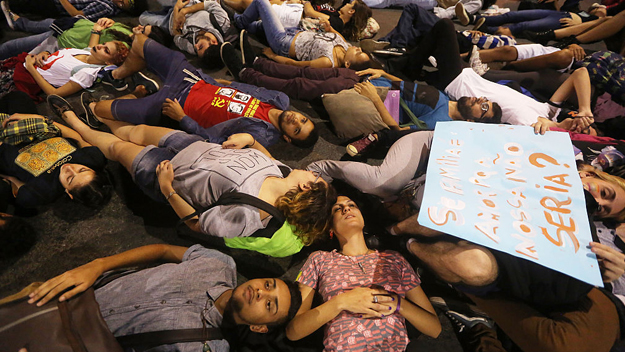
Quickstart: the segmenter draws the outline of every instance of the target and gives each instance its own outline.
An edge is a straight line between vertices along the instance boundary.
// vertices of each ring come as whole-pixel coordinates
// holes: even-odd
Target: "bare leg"
[[[124,141],[112,134],[91,129],[91,128],[78,119],[73,111],[66,111],[63,115],[63,119],[77,132],[82,136],[84,140],[100,149],[107,159],[120,162],[130,172],[133,161],[140,151],[144,149],[144,146],[140,146],[133,143]]]
[[[591,104],[591,84],[587,69],[585,68],[579,68],[573,72],[569,78],[559,87],[550,99],[553,102],[561,102],[566,100],[575,92],[577,97],[580,116],[587,116],[592,117]]]
[[[571,62],[573,55],[571,51],[566,49],[560,51],[523,60],[511,62],[505,68],[521,72],[535,71],[548,68],[558,70],[566,68]]]
[[[89,106],[96,116],[101,122],[105,122],[107,120],[115,120],[114,116],[113,118],[111,107],[114,100],[121,99],[136,99],[144,97],[148,94],[144,86],[141,85],[136,88],[134,92],[117,98],[113,100],[107,100],[96,102],[91,103]]]
[[[157,146],[162,137],[174,130],[168,128],[155,126],[143,125],[135,125],[125,122],[110,120],[105,120],[102,122],[109,127],[115,136],[122,140],[127,141],[140,146],[144,146],[153,145]]]
[[[617,33],[625,27],[625,10],[616,15],[592,29],[584,33],[577,36],[576,38],[579,42],[583,43],[587,43],[604,39],[609,37]]]
[[[479,56],[482,63],[499,62],[508,62],[517,60],[518,54],[517,49],[513,46],[503,46],[495,48],[482,50],[479,51]]]
[[[587,22],[572,26],[558,29],[554,30],[555,39],[560,39],[581,34],[594,28],[601,24],[610,18],[600,18],[596,20]]]
[[[460,241],[456,243],[441,241],[433,243],[422,243],[415,241],[410,244],[409,251],[425,263],[434,272],[443,280],[449,283],[469,285],[478,287],[487,285],[493,283],[496,279],[498,275],[498,266],[495,258],[489,250],[483,247],[464,241]]]

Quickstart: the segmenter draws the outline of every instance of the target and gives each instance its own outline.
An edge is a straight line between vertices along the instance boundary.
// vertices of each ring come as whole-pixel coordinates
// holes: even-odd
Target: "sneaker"
[[[241,58],[237,53],[233,45],[229,42],[224,42],[221,46],[220,50],[220,54],[222,61],[227,68],[231,75],[234,77],[235,81],[240,81],[240,77],[239,74],[243,68],[243,64]]]
[[[460,2],[456,4],[455,8],[455,12],[456,16],[461,24],[465,26],[469,25],[474,19],[472,15],[467,12],[464,6],[461,2]]]
[[[407,52],[405,48],[385,48],[387,49],[378,50],[374,50],[373,53],[378,54],[387,55],[398,56],[402,56],[406,54],[406,52]]]
[[[14,30],[15,25],[14,20],[14,15],[10,9],[9,6],[8,1],[0,1],[0,6],[5,16],[7,23],[10,28],[10,29]]]
[[[253,64],[257,56],[252,46],[249,42],[249,37],[247,31],[243,30],[240,35],[240,48],[242,56],[242,65],[245,67],[252,67]]]
[[[81,104],[84,110],[85,114],[78,115],[78,118],[84,123],[93,129],[98,129],[102,127],[103,123],[98,120],[95,114],[89,106],[93,102],[98,102],[89,92],[86,91],[81,94]]]
[[[377,50],[381,50],[386,49],[389,45],[390,47],[390,42],[384,41],[378,41],[371,39],[364,39],[359,42],[359,45],[363,52],[373,52]]]
[[[435,57],[433,56],[429,56],[428,59],[429,63],[433,66],[431,67],[437,68],[437,61]]]
[[[452,299],[439,297],[430,297],[430,301],[433,306],[444,312],[444,313],[458,329],[459,334],[466,329],[470,329],[478,324],[483,324],[492,329],[494,328],[494,322],[484,311],[480,310],[477,306],[464,302]]]
[[[116,90],[118,91],[122,91],[128,88],[128,86],[127,82],[123,79],[114,79],[112,75],[112,70],[108,70],[103,73],[103,75],[100,81],[104,84],[108,85],[112,87]]]
[[[372,134],[368,134],[368,135],[361,139],[347,145],[346,148],[347,153],[351,156],[356,156],[360,154],[367,148],[371,145],[378,141]]]
[[[546,45],[551,40],[555,40],[555,34],[553,30],[551,30],[540,32],[536,32],[527,30],[522,32],[522,36],[527,39],[531,41],[542,45]]]
[[[473,26],[472,30],[477,31],[483,26],[487,18],[481,17],[475,21],[475,25]]]
[[[48,95],[47,100],[48,105],[53,112],[54,112],[56,116],[62,119],[63,113],[67,111],[74,111],[72,106],[65,99],[60,96],[52,94],[54,95]]]
[[[479,50],[477,50],[473,49],[469,61],[470,66],[477,74],[481,76],[485,74],[489,69],[488,65],[481,62],[481,60],[479,54]]]
[[[160,88],[157,82],[140,72],[137,72],[131,76],[132,81],[135,87],[135,88],[140,85],[143,85],[148,93],[148,94],[152,94],[156,93],[159,89]]]

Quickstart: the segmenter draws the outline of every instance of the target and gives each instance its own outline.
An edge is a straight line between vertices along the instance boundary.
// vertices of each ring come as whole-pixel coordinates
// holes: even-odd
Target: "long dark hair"
[[[351,18],[349,22],[346,23],[343,30],[343,34],[347,40],[352,41],[357,41],[360,39],[362,31],[366,28],[368,20],[372,15],[372,10],[361,0],[353,0],[353,7],[354,13]]]
[[[112,193],[112,184],[104,171],[96,171],[95,175],[92,181],[82,187],[69,191],[69,192],[75,200],[90,208],[97,209],[101,208],[110,200]]]

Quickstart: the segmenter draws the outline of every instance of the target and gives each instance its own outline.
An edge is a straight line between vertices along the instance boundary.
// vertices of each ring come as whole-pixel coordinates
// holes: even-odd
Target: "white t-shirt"
[[[464,96],[471,97],[485,97],[490,101],[498,103],[502,110],[502,122],[517,125],[530,125],[536,122],[539,117],[549,118],[550,108],[548,104],[539,102],[508,87],[487,80],[481,77],[470,68],[466,68],[445,88],[445,92],[451,99],[456,100]]]
[[[515,45],[517,52],[517,61],[523,60],[535,57],[551,54],[560,51],[561,49],[549,46],[544,46],[540,44],[524,44],[520,45]],[[558,70],[560,72],[566,72],[572,65],[574,61],[574,58],[572,58],[569,64],[566,68]]]
[[[80,85],[84,89],[93,85],[97,77],[97,74],[104,65],[90,65],[75,58],[74,56],[81,55],[91,55],[90,51],[78,49],[63,49],[53,53],[44,62],[44,67],[37,67],[37,70],[48,83],[55,87],[61,87],[69,81],[73,81]],[[80,68],[81,65],[85,67]]]
[[[272,4],[272,10],[276,13],[280,20],[284,28],[298,28],[298,27],[303,15],[303,5],[299,4],[292,4],[285,2],[279,5],[277,4]]]

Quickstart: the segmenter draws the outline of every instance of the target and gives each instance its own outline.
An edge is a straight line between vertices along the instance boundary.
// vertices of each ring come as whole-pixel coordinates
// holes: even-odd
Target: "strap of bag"
[[[120,344],[126,348],[133,347],[140,347],[145,349],[166,344],[170,344],[190,342],[202,342],[210,340],[218,340],[224,338],[219,328],[198,328],[194,329],[189,329],[167,330],[142,333],[135,334],[119,337],[117,339]]]
[[[213,13],[210,13],[209,16],[210,21],[212,25],[221,35],[224,40],[226,40],[225,37],[225,35],[218,21]]]
[[[266,229],[259,230],[254,233],[253,237],[265,237],[270,238],[276,230],[281,227],[285,220],[284,215],[272,205],[256,197],[243,193],[237,192],[225,193],[214,203],[203,209],[196,210],[195,212],[186,216],[179,220],[178,225],[183,223],[190,219],[203,213],[216,206],[224,205],[245,204],[253,206],[270,214],[272,217]]]
[[[73,352],[88,352],[82,341],[79,334],[75,329],[72,323],[71,314],[69,310],[67,301],[63,301],[58,303],[58,309],[61,319],[63,329],[66,337],[71,347]]]
[[[428,129],[428,127],[423,121],[419,120],[409,108],[403,99],[403,98],[400,97],[400,105],[404,111],[409,117],[414,124],[420,129]]]

